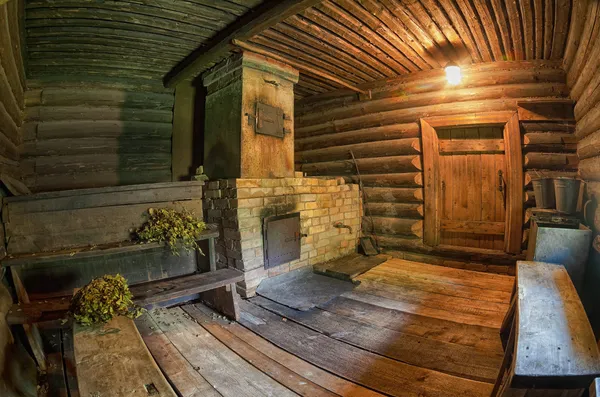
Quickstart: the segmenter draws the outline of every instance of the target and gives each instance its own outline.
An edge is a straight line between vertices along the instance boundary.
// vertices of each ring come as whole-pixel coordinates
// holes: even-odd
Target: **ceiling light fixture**
[[[445,68],[446,76],[448,83],[453,86],[460,84],[462,80],[462,76],[460,67],[455,63],[453,62],[449,62],[446,66]]]

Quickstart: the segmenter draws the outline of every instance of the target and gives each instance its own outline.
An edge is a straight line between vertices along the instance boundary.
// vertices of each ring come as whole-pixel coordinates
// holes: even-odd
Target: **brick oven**
[[[204,76],[203,81],[207,89],[205,137],[205,170],[211,180],[205,189],[204,204],[206,221],[220,226],[222,232],[216,246],[218,267],[234,267],[244,272],[245,279],[238,284],[238,290],[243,297],[253,296],[257,287],[262,280],[291,270],[324,262],[353,252],[356,247],[360,226],[361,203],[358,185],[345,183],[343,178],[306,178],[294,171],[293,85],[298,81],[298,72],[288,66],[255,54],[243,53],[226,60]],[[291,218],[284,228],[273,231],[277,220]],[[299,230],[295,230],[293,218],[298,219]]]

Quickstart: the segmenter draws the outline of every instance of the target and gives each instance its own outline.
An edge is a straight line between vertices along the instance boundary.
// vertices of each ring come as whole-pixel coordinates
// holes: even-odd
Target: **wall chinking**
[[[384,247],[427,253],[431,251],[422,243],[423,189],[419,118],[432,116],[482,114],[499,111],[517,111],[518,101],[553,98],[566,98],[568,94],[565,74],[560,61],[519,61],[478,64],[463,68],[464,80],[458,87],[448,87],[442,70],[420,72],[396,79],[367,84],[360,87],[372,90],[372,99],[359,98],[349,91],[301,100],[296,103],[295,119],[296,123],[295,158],[297,169],[314,176],[337,175],[357,183],[356,171],[348,153],[353,149],[363,178],[367,200],[366,209],[371,210],[380,245]],[[524,156],[534,157],[530,153],[547,151],[564,153],[570,150],[568,142],[559,139],[556,144],[537,148],[524,149]],[[554,167],[572,174],[576,164],[565,163],[565,167]],[[531,183],[527,177],[525,183]]]
[[[0,173],[15,179],[20,179],[19,158],[19,152],[18,148],[21,142],[21,129],[23,122],[25,79],[23,48],[21,41],[23,16],[23,0],[10,0],[0,6]]]

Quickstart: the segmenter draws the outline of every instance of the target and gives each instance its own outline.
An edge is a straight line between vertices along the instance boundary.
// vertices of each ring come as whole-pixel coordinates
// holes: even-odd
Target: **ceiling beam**
[[[232,40],[246,40],[273,26],[291,16],[322,2],[324,0],[267,0],[260,5],[246,14],[219,33],[205,45],[196,49],[171,70],[163,79],[164,85],[169,88],[173,88],[182,81],[194,78],[217,62],[226,57],[233,48]]]

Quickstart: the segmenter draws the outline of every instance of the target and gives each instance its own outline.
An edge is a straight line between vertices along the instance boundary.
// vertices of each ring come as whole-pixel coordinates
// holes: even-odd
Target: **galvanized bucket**
[[[556,209],[561,212],[571,214],[576,212],[579,195],[581,180],[570,178],[555,178],[554,181],[556,204]]]
[[[556,204],[555,197],[555,189],[554,184],[552,178],[542,178],[540,179],[532,180],[533,187],[535,196],[536,208],[554,209]]]

